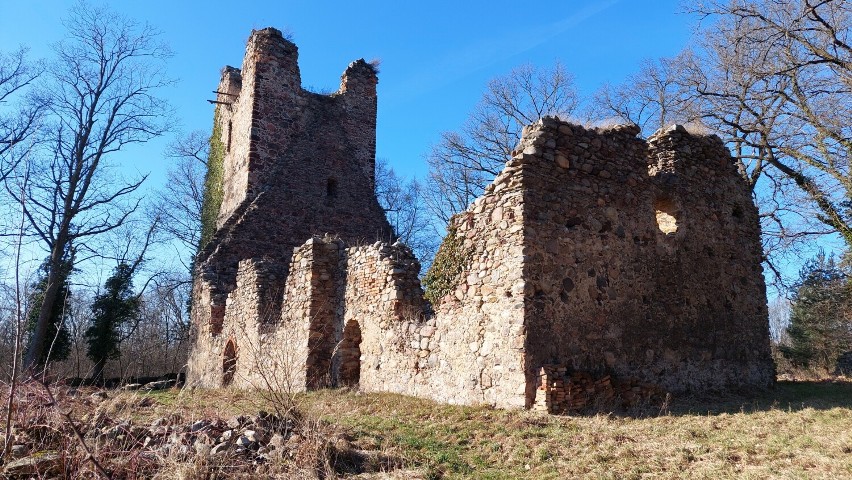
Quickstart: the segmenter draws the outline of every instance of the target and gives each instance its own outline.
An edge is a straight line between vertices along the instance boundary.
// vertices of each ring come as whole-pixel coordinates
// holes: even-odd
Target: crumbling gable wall
[[[522,165],[526,221],[524,227],[528,365],[531,376],[545,365],[564,365],[570,370],[641,379],[674,392],[770,385],[775,379],[770,354],[765,287],[761,267],[761,249],[758,213],[745,182],[738,174],[733,159],[718,137],[691,135],[679,126],[654,134],[647,142],[634,137],[639,132],[632,126],[596,132],[548,118],[526,131],[517,159]]]

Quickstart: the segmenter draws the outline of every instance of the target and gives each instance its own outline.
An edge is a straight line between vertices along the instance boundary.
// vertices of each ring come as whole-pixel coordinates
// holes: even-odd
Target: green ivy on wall
[[[219,120],[219,111],[217,107],[214,117],[214,127],[209,142],[209,153],[205,178],[201,215],[201,232],[198,250],[203,250],[212,238],[216,230],[216,224],[223,198],[223,175],[225,147],[221,139],[222,130]]]
[[[424,276],[422,282],[425,292],[426,299],[434,306],[438,306],[443,297],[454,290],[458,284],[461,274],[468,268],[473,252],[472,248],[464,248],[464,237],[457,234],[456,228],[451,222],[447,234],[439,248],[432,264]]]

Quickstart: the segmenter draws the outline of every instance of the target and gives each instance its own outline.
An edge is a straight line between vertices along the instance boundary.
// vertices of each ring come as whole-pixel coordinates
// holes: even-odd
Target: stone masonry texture
[[[373,192],[377,77],[373,67],[359,59],[344,72],[339,92],[324,96],[301,90],[295,45],[270,28],[251,34],[241,71],[227,66],[218,88],[218,118],[226,148],[224,198],[214,238],[200,255],[195,272],[192,313],[195,342],[188,368],[188,383],[200,387],[274,388],[294,391],[339,386],[428,397],[442,402],[542,409],[555,413],[581,409],[601,400],[639,401],[679,392],[765,387],[774,383],[757,208],[719,137],[689,134],[681,125],[662,130],[643,141],[634,126],[589,129],[547,117],[527,127],[512,159],[480,198],[452,220],[464,263],[451,291],[433,306],[425,302],[419,279],[420,265],[408,247],[396,241]]]

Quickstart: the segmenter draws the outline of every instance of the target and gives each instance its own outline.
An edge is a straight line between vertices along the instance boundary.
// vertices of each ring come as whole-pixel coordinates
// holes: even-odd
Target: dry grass
[[[404,458],[407,466],[421,471],[426,478],[627,478],[852,478],[852,382],[780,382],[775,390],[749,396],[709,398],[677,398],[661,416],[601,414],[572,417],[556,417],[524,411],[504,411],[483,407],[458,407],[390,394],[356,394],[346,391],[325,390],[301,396],[298,401],[305,410],[342,429],[355,448],[380,451],[389,456]],[[160,413],[184,410],[199,412],[239,413],[257,407],[257,396],[249,392],[193,392],[157,394]]]
[[[348,429],[355,440],[399,455],[419,466],[431,478],[636,478],[852,478],[852,383],[781,383],[775,391],[751,398],[743,397],[722,402],[712,399],[683,399],[674,403],[666,415],[651,417],[605,415],[558,417],[525,412],[439,405],[425,401],[387,394],[355,395],[333,392],[316,392],[307,399],[314,409]]]
[[[852,382],[781,382],[775,390],[748,396],[717,398],[676,398],[663,414],[645,415],[641,413],[557,417],[526,411],[505,411],[482,407],[450,406],[392,394],[358,394],[343,390],[326,390],[299,396],[298,402],[306,417],[319,420],[313,431],[322,432],[331,442],[307,442],[350,455],[369,455],[373,458],[352,458],[356,462],[374,462],[379,470],[403,467],[396,477],[368,477],[373,478],[461,478],[494,479],[535,478],[846,478],[852,477]],[[257,392],[225,390],[215,391],[169,391],[146,393],[115,393],[93,411],[78,413],[83,422],[98,414],[126,418],[144,424],[161,417],[180,417],[183,422],[210,417],[224,418],[270,408]],[[165,462],[157,478],[199,478],[191,472],[210,471],[197,465]]]

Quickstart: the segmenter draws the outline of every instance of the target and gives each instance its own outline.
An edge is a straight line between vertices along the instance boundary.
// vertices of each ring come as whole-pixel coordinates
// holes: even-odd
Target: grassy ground
[[[692,398],[676,399],[661,412],[659,406],[649,406],[643,411],[568,417],[557,417],[525,411],[504,411],[481,407],[450,406],[391,394],[357,394],[345,391],[319,391],[299,397],[300,409],[338,426],[356,448],[380,451],[401,459],[425,478],[474,478],[478,479],[551,478],[852,478],[852,382],[780,382],[773,391],[732,399]],[[244,413],[272,407],[256,392],[169,391],[150,394],[156,402],[143,416],[164,416],[178,412],[185,416],[224,415]]]

